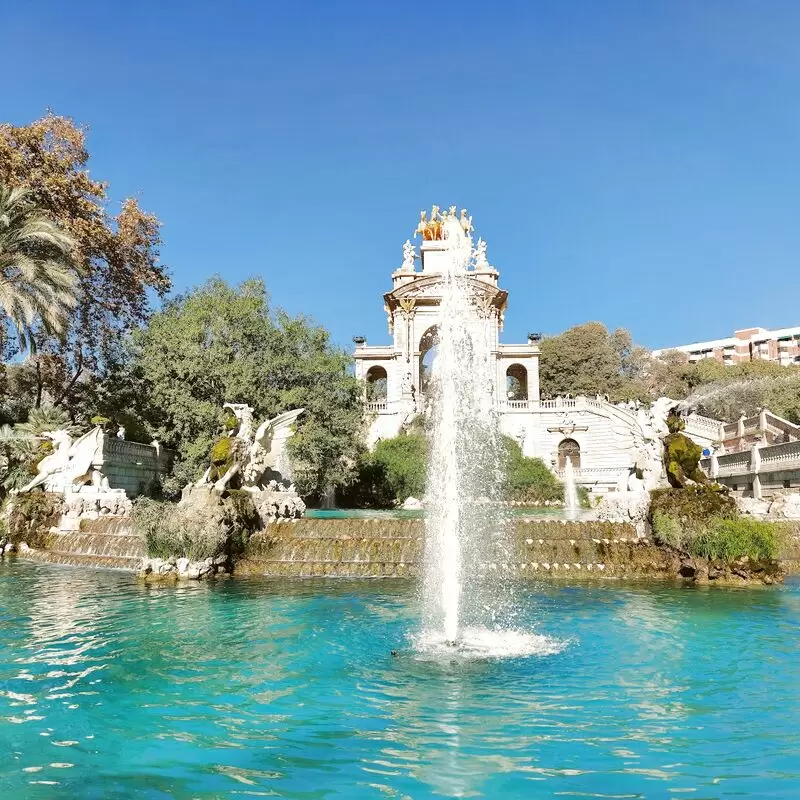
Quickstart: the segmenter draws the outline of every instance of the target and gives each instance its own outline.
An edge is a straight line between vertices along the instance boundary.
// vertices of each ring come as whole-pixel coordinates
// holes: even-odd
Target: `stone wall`
[[[144,494],[150,494],[155,486],[168,471],[172,455],[171,451],[152,445],[139,443],[105,435],[102,444],[102,462],[95,465],[107,478],[111,487],[117,489],[124,489],[129,498],[134,498]]]
[[[418,576],[421,566],[424,524],[420,519],[303,519],[275,522],[250,537],[243,557],[234,564],[234,575],[275,577],[380,577],[401,578]],[[580,521],[532,520],[516,522],[509,557],[486,564],[484,568],[523,578],[557,578],[571,581],[604,578],[678,578],[686,560],[674,552],[656,545],[652,540],[638,538],[632,525],[623,523]],[[25,551],[24,556],[39,561],[137,571],[147,551],[144,538],[133,534],[126,519],[84,520],[76,532],[49,532],[37,548]],[[800,527],[787,524],[787,534],[781,565],[789,572],[800,572]]]
[[[326,520],[304,519],[271,524],[265,530],[250,537],[243,559],[236,564],[236,574],[296,577],[324,576],[355,577],[409,577],[418,575],[421,563],[424,528],[423,520]],[[606,576],[667,575],[676,572],[675,560],[653,544],[639,539],[632,525],[606,522],[565,522],[557,520],[519,521],[515,525],[512,552],[485,567],[523,577],[560,576],[581,579]]]

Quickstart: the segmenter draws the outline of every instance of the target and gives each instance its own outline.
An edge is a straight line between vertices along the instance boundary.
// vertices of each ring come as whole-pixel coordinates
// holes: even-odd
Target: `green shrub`
[[[670,546],[677,549],[682,549],[683,541],[683,531],[680,524],[672,517],[662,511],[658,510],[652,514],[652,529],[654,538],[660,543]]]
[[[503,438],[506,499],[510,501],[540,503],[547,501],[563,501],[564,493],[562,484],[541,459],[524,456],[518,443],[505,435]],[[583,491],[582,504],[588,504],[587,492]]]
[[[748,518],[730,519],[719,518],[714,520],[690,542],[689,549],[692,554],[713,560],[732,561],[746,557],[753,561],[758,561],[778,558],[780,539],[778,531],[773,523]]]
[[[94,415],[90,420],[91,424],[97,426],[104,427],[110,423],[110,418],[102,415]]]
[[[337,492],[337,501],[341,506],[390,508],[410,497],[424,498],[426,488],[428,445],[418,417],[409,431],[394,438],[380,441],[372,452],[364,454],[359,464],[357,482]],[[508,501],[539,503],[563,500],[563,485],[541,459],[525,457],[518,443],[508,437],[502,437],[504,475],[506,480],[504,496]],[[580,486],[578,492],[582,506],[588,506],[588,492]]]
[[[357,481],[350,487],[340,492],[338,501],[347,505],[389,508],[413,496],[421,499],[425,492],[428,450],[426,437],[419,433],[408,433],[378,442],[373,451],[363,455],[359,464]]]

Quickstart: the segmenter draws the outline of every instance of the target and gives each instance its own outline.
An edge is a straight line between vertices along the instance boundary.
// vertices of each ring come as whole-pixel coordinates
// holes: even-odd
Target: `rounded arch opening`
[[[378,402],[387,400],[388,380],[387,370],[381,366],[371,366],[366,373],[366,398],[368,402]]]
[[[437,326],[432,326],[425,331],[420,339],[419,348],[419,383],[420,389],[423,394],[427,391],[432,372],[433,364],[438,351],[439,333]]]
[[[511,364],[506,371],[506,396],[509,401],[528,401],[528,376],[527,369],[521,364]]]
[[[575,440],[571,438],[565,438],[558,444],[558,470],[564,470],[569,459],[574,469],[579,469],[581,464],[581,451],[579,443]]]

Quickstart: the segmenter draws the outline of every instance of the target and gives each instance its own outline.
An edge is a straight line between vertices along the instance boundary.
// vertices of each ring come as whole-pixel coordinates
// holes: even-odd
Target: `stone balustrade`
[[[701,460],[700,466],[711,478],[728,486],[735,491],[741,491],[760,499],[764,493],[800,487],[800,441],[791,441],[779,444],[760,446],[756,443],[749,450],[717,456],[713,455],[709,458]]]

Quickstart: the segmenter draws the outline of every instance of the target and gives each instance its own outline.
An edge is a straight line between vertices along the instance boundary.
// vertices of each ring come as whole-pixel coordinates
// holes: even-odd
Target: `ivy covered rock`
[[[667,419],[667,425],[670,432],[664,439],[664,463],[668,481],[672,488],[683,488],[693,484],[706,484],[708,479],[699,466],[699,462],[702,455],[702,448],[681,432],[685,426],[684,420],[678,415],[672,412]]]

